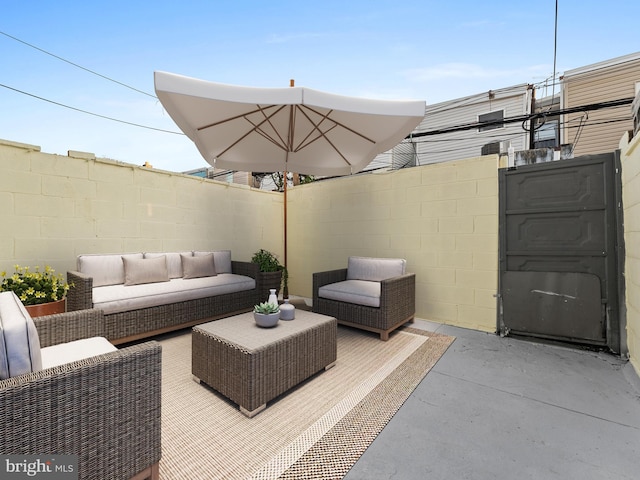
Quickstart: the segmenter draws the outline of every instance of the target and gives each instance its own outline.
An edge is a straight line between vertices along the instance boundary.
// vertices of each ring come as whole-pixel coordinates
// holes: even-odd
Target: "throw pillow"
[[[212,253],[199,256],[188,256],[181,254],[183,273],[183,278],[186,279],[196,278],[217,275],[214,262],[214,257]]]
[[[214,263],[217,274],[228,273],[232,273],[231,250],[219,250],[221,251],[205,252],[201,251],[197,251],[193,252],[193,256],[200,256],[207,255],[213,252],[214,259]]]
[[[143,259],[143,253],[123,254],[98,254],[80,255],[77,260],[77,270],[93,278],[93,287],[120,284],[124,284],[124,275],[123,258],[134,258]]]
[[[125,277],[124,285],[128,286],[148,283],[163,282],[169,281],[169,277],[167,268],[166,257],[165,255],[159,257],[143,259],[122,257],[124,265]]]

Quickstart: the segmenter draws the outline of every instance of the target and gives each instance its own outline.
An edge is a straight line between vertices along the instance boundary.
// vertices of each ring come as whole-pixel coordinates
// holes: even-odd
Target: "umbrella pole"
[[[283,274],[285,278],[283,289],[283,299],[289,298],[288,291],[288,281],[287,258],[287,194],[287,174],[286,169],[283,173],[284,187],[284,195],[283,199],[284,203],[284,270]]]

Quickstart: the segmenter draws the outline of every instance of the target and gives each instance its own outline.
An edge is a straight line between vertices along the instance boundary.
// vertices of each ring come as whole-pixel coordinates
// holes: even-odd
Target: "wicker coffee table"
[[[281,321],[274,328],[261,328],[256,325],[251,312],[195,326],[192,331],[192,373],[196,381],[205,383],[237,404],[246,416],[252,417],[264,409],[267,403],[314,374],[335,364],[337,356],[337,319],[297,309],[295,320]]]

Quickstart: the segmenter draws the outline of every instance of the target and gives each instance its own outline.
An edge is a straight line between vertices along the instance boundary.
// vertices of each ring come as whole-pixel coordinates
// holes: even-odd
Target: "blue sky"
[[[83,151],[128,163],[141,164],[148,160],[154,167],[172,171],[182,171],[208,166],[191,141],[183,135],[148,129],[93,116],[56,105],[33,96],[126,122],[174,132],[180,132],[154,96],[153,71],[162,70],[218,82],[252,86],[287,87],[292,77],[298,85],[340,94],[385,99],[421,99],[430,104],[517,84],[542,82],[553,75],[555,0],[524,1],[520,0],[326,1],[216,1],[212,0],[152,1],[22,1],[3,2],[0,29],[0,139],[39,145],[44,152],[65,155],[69,149]],[[638,33],[640,2],[633,0],[559,0],[556,73],[640,51]],[[93,74],[22,43],[26,43],[133,88],[126,87]]]

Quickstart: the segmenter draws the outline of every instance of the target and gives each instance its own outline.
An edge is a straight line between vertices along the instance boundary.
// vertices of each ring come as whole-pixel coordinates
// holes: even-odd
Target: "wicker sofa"
[[[383,341],[388,340],[390,333],[407,322],[413,322],[415,313],[415,273],[406,273],[406,259],[377,258],[352,256],[348,258],[348,268],[313,273],[313,300],[312,308],[314,312],[337,318],[338,323],[378,333]]]
[[[230,250],[206,252],[184,252],[80,255],[77,260],[77,270],[67,272],[67,280],[72,286],[67,296],[67,310],[72,311],[95,308],[104,310],[105,337],[114,344],[120,344],[251,310],[256,303],[261,281],[258,265],[250,262],[232,261]]]
[[[24,332],[25,328],[6,327],[6,302],[2,305],[0,315],[3,325],[3,365],[12,371],[22,372],[0,380],[0,453],[7,455],[78,455],[78,479],[157,479],[159,462],[161,457],[161,347],[155,340],[120,349],[113,348],[106,353],[45,368],[44,351],[61,347],[67,352],[67,342],[80,343],[85,339],[93,340],[104,335],[103,313],[98,309],[85,310],[34,318],[30,324],[29,355],[33,356],[34,345],[39,344],[43,353],[41,366],[36,368],[34,360],[21,358],[11,348],[16,346],[16,329]],[[18,364],[15,369],[11,365],[14,361]]]

